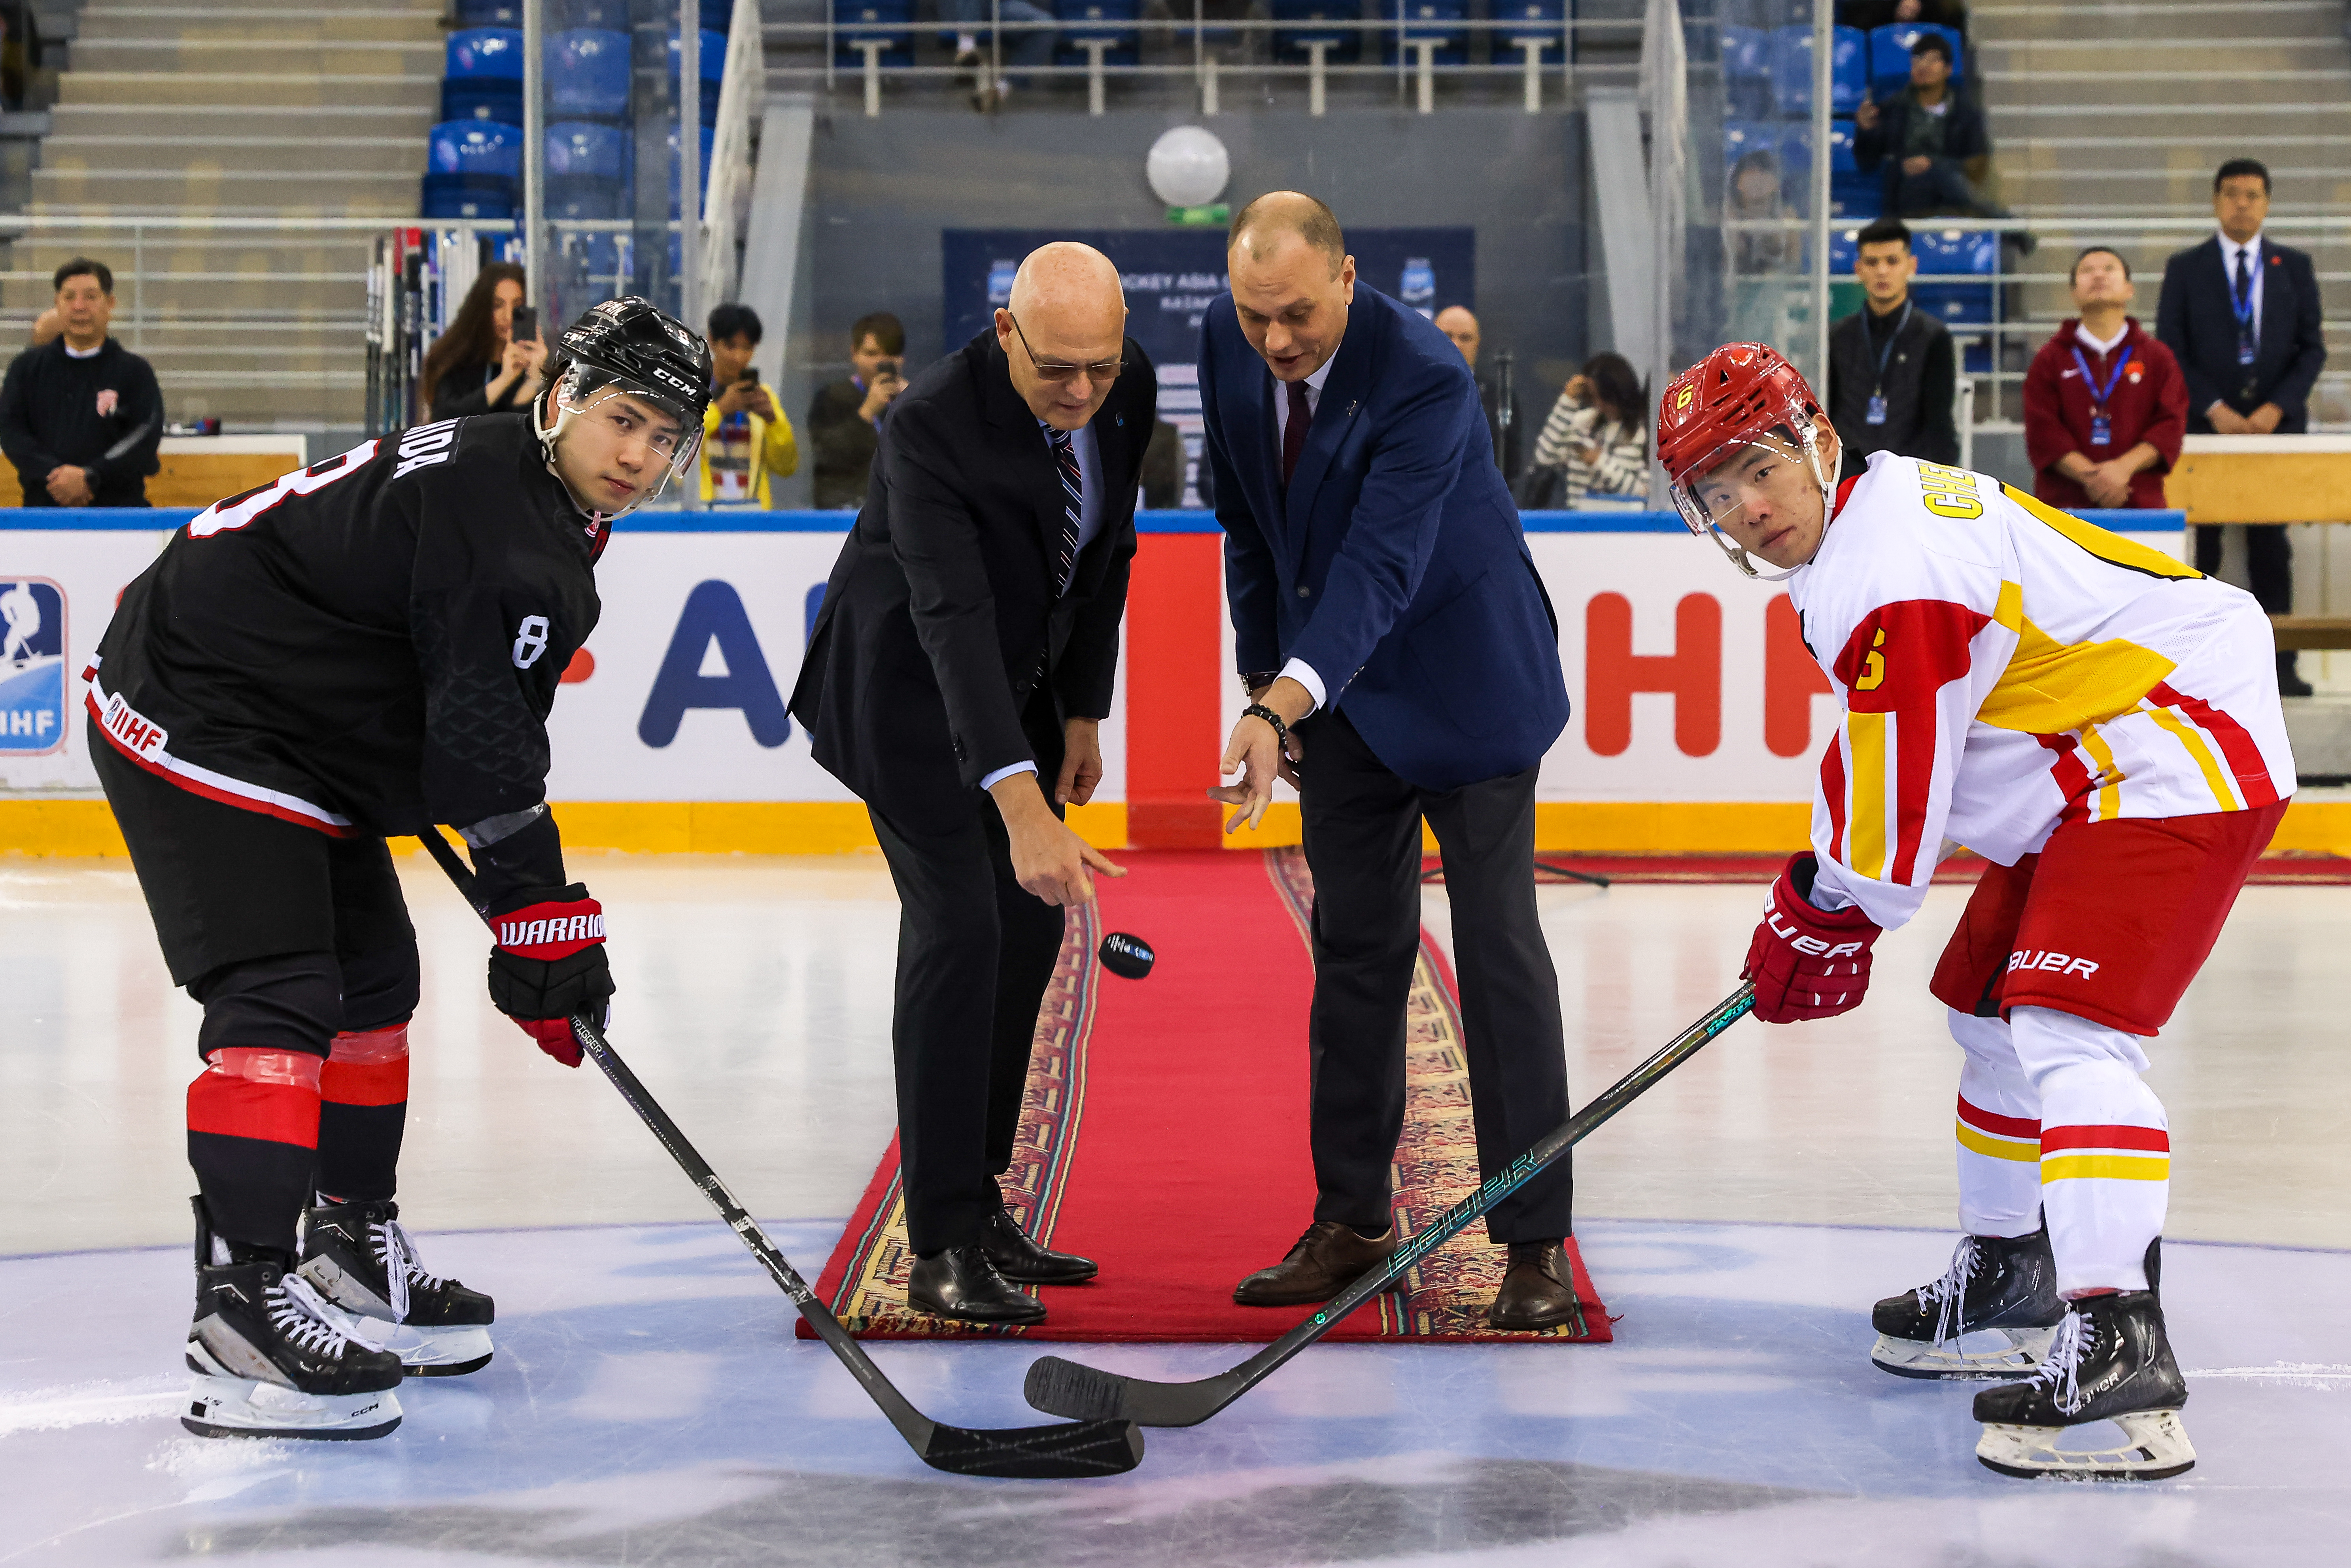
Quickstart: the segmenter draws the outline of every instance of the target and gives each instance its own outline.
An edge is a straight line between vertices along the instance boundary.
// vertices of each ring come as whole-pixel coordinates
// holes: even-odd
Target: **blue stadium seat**
[[[520,0],[456,0],[455,21],[461,28],[489,27],[521,28],[523,6]]]
[[[1883,206],[1883,186],[1880,173],[1863,173],[1856,169],[1854,121],[1839,119],[1831,120],[1830,214],[1833,218],[1865,218],[1877,216]],[[1787,199],[1799,212],[1810,212],[1813,160],[1811,126],[1801,123],[1780,127],[1776,144],[1787,182]],[[1726,149],[1733,129],[1770,134],[1769,128],[1734,124],[1726,126]]]
[[[488,78],[467,80],[444,80],[441,86],[441,120],[481,120],[517,125],[523,118],[523,93],[520,79]]]
[[[583,121],[565,121],[549,126],[546,132],[546,165],[549,179],[576,176],[626,183],[631,172],[632,141],[628,132],[612,125]]]
[[[1387,25],[1382,32],[1384,63],[1395,64],[1400,52],[1396,26],[1400,16],[1405,38],[1434,38],[1440,41],[1433,58],[1438,64],[1462,64],[1466,58],[1467,29],[1459,26],[1468,16],[1467,0],[1391,0],[1385,14]],[[1409,57],[1416,63],[1416,50]]]
[[[1769,35],[1763,28],[1726,24],[1721,29],[1720,57],[1729,113],[1743,119],[1761,119],[1771,113],[1769,69]]]
[[[852,39],[882,37],[887,46],[879,58],[883,66],[904,66],[912,63],[913,0],[833,0],[833,16],[836,44],[836,64],[844,67],[862,66],[863,52],[850,46]]]
[[[1913,285],[1912,294],[1921,309],[1932,311],[1959,335],[1966,336],[1970,328],[1986,328],[1994,320],[1994,295],[2000,266],[2000,238],[1995,233],[1920,229],[1914,230],[1913,244],[1922,275],[1974,275],[1982,281],[1925,282]],[[1989,371],[1991,363],[1991,334],[1979,332],[1966,350],[1964,368],[1970,371]]]
[[[465,120],[437,124],[428,133],[428,170],[435,173],[496,175],[511,179],[519,176],[523,133],[518,127],[475,120]]]
[[[546,207],[548,218],[559,221],[610,221],[629,217],[630,192],[624,183],[615,179],[572,174],[559,175],[549,172]]]
[[[1362,8],[1354,0],[1270,0],[1270,18],[1282,26],[1274,30],[1273,47],[1276,58],[1286,63],[1304,63],[1309,57],[1304,44],[1332,39],[1337,46],[1325,53],[1326,61],[1332,64],[1351,63],[1361,57],[1361,29],[1352,26],[1316,26],[1312,24],[1353,23],[1362,19]]]
[[[1136,63],[1139,36],[1140,0],[1052,0],[1052,11],[1065,26],[1057,41],[1057,59],[1065,64],[1085,64],[1086,51],[1074,47],[1074,40],[1081,38],[1108,38],[1114,47],[1102,52],[1107,64],[1130,65]]]
[[[570,29],[553,34],[547,42],[545,74],[548,112],[568,119],[624,120],[630,112],[631,40],[628,33],[606,29]]]
[[[1803,117],[1811,113],[1813,69],[1813,31],[1807,25],[1775,28],[1770,36],[1768,64],[1773,105],[1778,115]],[[1868,37],[1858,28],[1840,26],[1834,28],[1832,57],[1832,110],[1834,114],[1850,116],[1866,96],[1868,81]]]
[[[516,27],[477,27],[451,32],[446,40],[444,78],[453,81],[496,80],[519,82],[523,76],[523,33]]]
[[[1954,274],[1997,275],[2000,267],[1999,235],[1992,232],[1918,229],[1914,235],[1913,248],[1918,256],[1920,274]]]
[[[427,219],[465,219],[490,220],[512,219],[516,212],[517,182],[510,176],[433,172],[423,176],[420,215]]]
[[[723,76],[726,42],[726,36],[704,29],[699,37],[700,116],[704,126],[715,126]],[[671,77],[674,87],[683,60],[680,36],[674,30],[667,38]]]
[[[1543,37],[1556,45],[1563,39],[1567,0],[1491,0],[1491,18],[1498,26],[1493,36],[1499,40],[1495,55],[1497,61],[1518,57],[1518,50],[1505,47],[1511,40],[1523,37]]]
[[[1869,86],[1873,98],[1881,99],[1896,95],[1910,78],[1910,47],[1920,35],[1929,33],[1940,34],[1949,46],[1953,66],[1952,78],[1955,82],[1963,78],[1965,62],[1961,37],[1955,29],[1938,25],[1908,23],[1883,26],[1869,31]]]
[[[1743,120],[1726,120],[1724,128],[1724,164],[1726,174],[1735,167],[1740,159],[1754,152],[1775,152],[1778,139],[1771,126]]]
[[[543,25],[550,30],[587,29],[629,31],[632,25],[631,0],[546,0]],[[676,10],[674,4],[665,7],[668,16],[674,16]]]

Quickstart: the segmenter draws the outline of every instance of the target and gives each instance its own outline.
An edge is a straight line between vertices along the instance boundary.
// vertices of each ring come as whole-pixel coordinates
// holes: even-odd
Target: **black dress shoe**
[[[1089,1281],[1098,1274],[1098,1263],[1087,1258],[1047,1249],[1029,1238],[1008,1211],[999,1206],[985,1223],[978,1244],[987,1261],[1004,1280],[1022,1284],[1067,1285]]]
[[[1579,1309],[1563,1256],[1562,1241],[1510,1243],[1508,1270],[1489,1314],[1489,1326],[1499,1330],[1523,1331],[1545,1329],[1578,1320]]]
[[[2299,675],[2297,668],[2297,654],[2293,651],[2281,651],[2276,655],[2276,668],[2280,695],[2288,697],[2306,697],[2314,695],[2313,685]]]
[[[1338,1295],[1364,1273],[1383,1265],[1395,1250],[1398,1241],[1393,1224],[1384,1237],[1368,1240],[1343,1221],[1317,1221],[1300,1238],[1281,1262],[1247,1277],[1235,1288],[1234,1301],[1242,1305],[1283,1306],[1321,1302]]]
[[[953,1247],[927,1259],[917,1256],[909,1270],[907,1302],[914,1311],[971,1322],[1028,1324],[1043,1322],[1047,1314],[1042,1302],[1013,1288],[992,1268],[979,1244]]]

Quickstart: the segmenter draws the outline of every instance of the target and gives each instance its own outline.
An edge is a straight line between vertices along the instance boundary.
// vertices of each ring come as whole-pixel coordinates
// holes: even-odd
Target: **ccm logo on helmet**
[[[2097,962],[2049,950],[2020,950],[2011,951],[2006,966],[2007,971],[2011,973],[2022,970],[2050,971],[2062,975],[2078,975],[2085,978],[2094,975],[2100,967]]]
[[[1862,951],[1863,944],[1856,942],[1832,945],[1812,936],[1800,934],[1799,928],[1784,921],[1775,909],[1767,913],[1766,922],[1774,934],[1789,943],[1796,951],[1813,956],[1836,957],[1853,956]]]

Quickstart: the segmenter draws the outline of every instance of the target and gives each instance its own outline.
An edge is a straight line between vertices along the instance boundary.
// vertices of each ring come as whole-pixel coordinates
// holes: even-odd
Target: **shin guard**
[[[319,1192],[344,1202],[381,1202],[395,1197],[397,1162],[403,1134],[409,1081],[408,1022],[335,1035],[322,1077],[316,1184]]]
[[[308,1052],[223,1047],[209,1052],[207,1068],[189,1086],[187,1100],[188,1154],[215,1231],[225,1239],[293,1254],[298,1218],[309,1199],[319,1130],[322,1059]]]

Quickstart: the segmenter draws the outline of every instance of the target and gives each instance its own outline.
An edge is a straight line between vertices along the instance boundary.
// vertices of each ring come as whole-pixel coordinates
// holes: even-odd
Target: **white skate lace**
[[[1923,1304],[1936,1304],[1938,1312],[1935,1343],[1938,1346],[1956,1341],[1961,1332],[1965,1290],[1978,1267],[1980,1248],[1973,1237],[1964,1237],[1958,1245],[1951,1264],[1941,1278],[1919,1288],[1917,1293]]]
[[[411,1279],[426,1291],[439,1290],[446,1281],[424,1270],[412,1239],[397,1220],[381,1220],[371,1225],[377,1260],[386,1269],[389,1301],[395,1322],[404,1322],[410,1309]]]
[[[326,1302],[300,1275],[285,1275],[266,1293],[271,1326],[286,1340],[304,1349],[330,1359],[340,1359],[351,1338],[335,1326]]]
[[[2077,1373],[2079,1363],[2093,1343],[2086,1314],[2068,1311],[2064,1317],[2043,1362],[2027,1382],[2051,1386],[2055,1406],[2061,1413],[2070,1416],[2078,1412],[2086,1402],[2078,1388]]]

